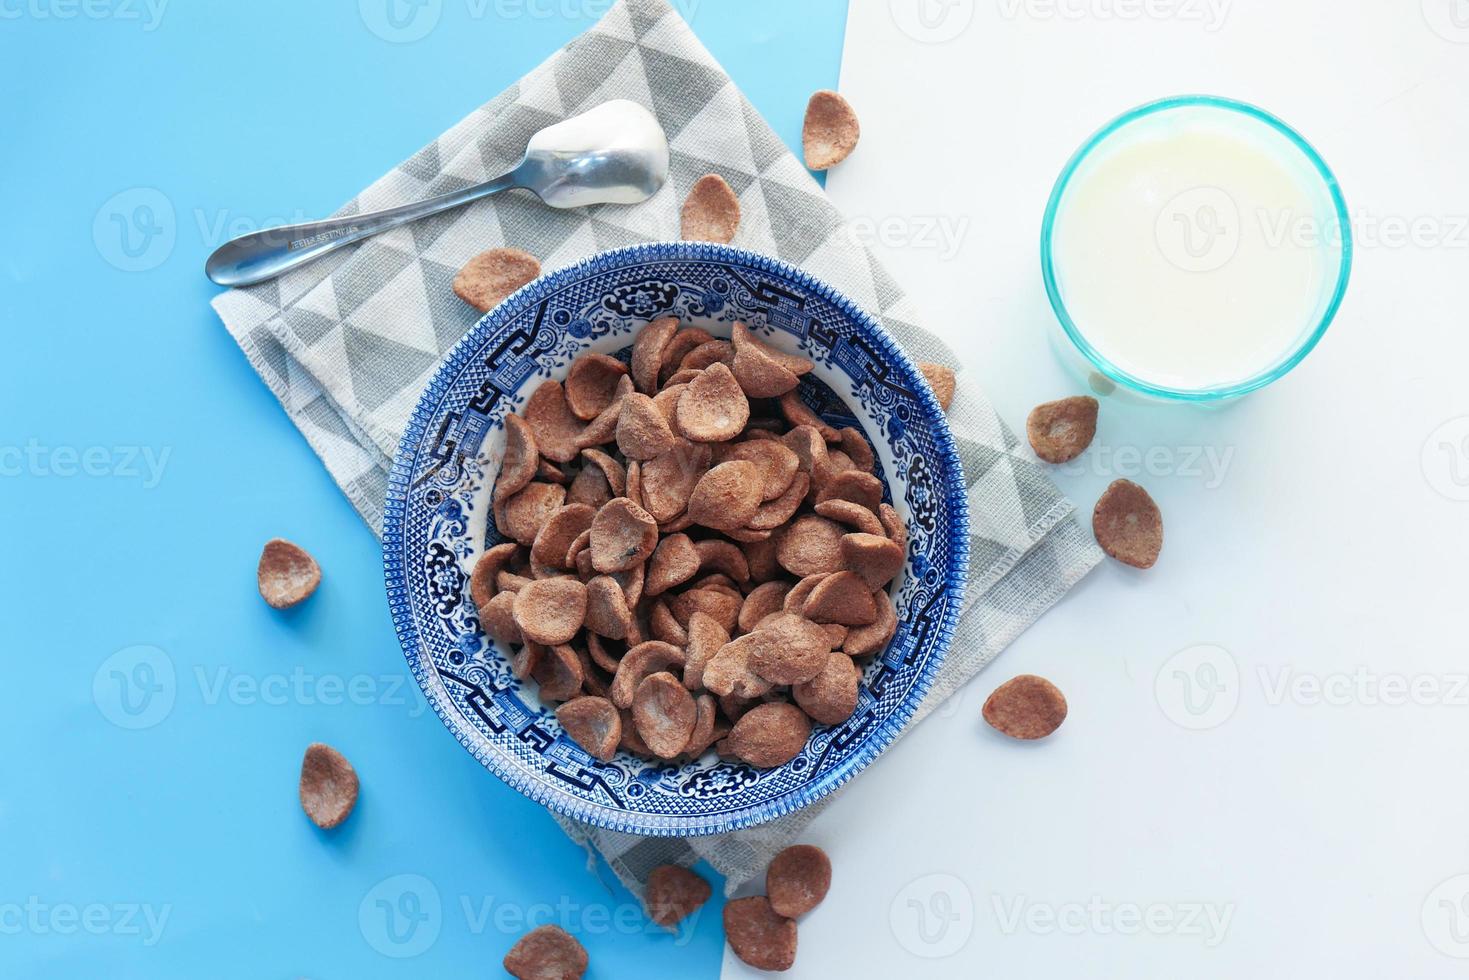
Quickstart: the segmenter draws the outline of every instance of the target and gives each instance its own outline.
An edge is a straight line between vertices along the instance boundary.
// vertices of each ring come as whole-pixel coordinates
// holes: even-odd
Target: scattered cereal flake
[[[709,614],[695,609],[689,617],[687,625],[687,658],[683,671],[683,683],[691,691],[701,691],[704,687],[703,673],[706,666],[730,640],[730,632]]]
[[[649,395],[634,393],[624,397],[616,429],[616,439],[619,450],[630,460],[651,460],[668,452],[674,447],[674,435],[667,420]]]
[[[359,793],[359,779],[352,764],[337,749],[322,743],[313,743],[307,747],[302,763],[299,782],[299,798],[304,811],[316,825],[324,829],[334,829],[347,819],[354,807]]]
[[[1057,464],[1068,462],[1081,454],[1090,444],[1095,436],[1099,410],[1098,400],[1089,396],[1075,396],[1039,405],[1029,413],[1026,427],[1028,440],[1038,457],[1047,462]]]
[[[541,264],[537,258],[522,250],[508,247],[491,249],[474,256],[458,271],[451,287],[460,298],[482,312],[489,312],[520,288],[541,275]]]
[[[487,549],[477,560],[471,575],[470,586],[471,598],[477,608],[486,605],[494,596],[497,590],[497,580],[500,572],[504,570],[518,549],[515,542],[505,542]]]
[[[597,635],[616,640],[625,640],[633,622],[633,616],[621,585],[609,575],[597,575],[587,582],[587,607],[585,621],[586,628]]]
[[[663,538],[656,547],[649,561],[644,590],[647,595],[656,596],[671,588],[689,581],[698,573],[702,558],[696,547],[687,534],[673,533]]]
[[[718,445],[713,457],[719,462],[741,459],[754,463],[759,469],[762,487],[761,499],[768,502],[777,499],[789,488],[799,469],[799,459],[795,452],[778,439],[762,438]]]
[[[539,533],[551,516],[563,507],[567,488],[554,484],[539,482],[532,482],[505,501],[500,509],[497,524],[500,531],[520,544],[528,546],[533,545]]]
[[[532,930],[521,937],[504,957],[502,964],[507,973],[519,980],[582,980],[590,960],[585,949],[576,939],[559,926],[548,924]]]
[[[837,498],[816,503],[814,509],[817,514],[853,527],[859,532],[887,537],[886,532],[878,516],[871,510],[853,501]]]
[[[797,946],[797,927],[794,921],[775,912],[766,896],[753,896],[727,901],[722,912],[726,937],[732,950],[741,961],[757,969],[769,971],[785,971],[794,964]]]
[[[942,365],[926,362],[920,362],[917,366],[931,387],[940,405],[941,409],[947,412],[955,392],[955,373],[952,369]]]
[[[854,109],[843,96],[832,90],[820,90],[813,94],[808,103],[803,128],[803,150],[806,166],[811,170],[824,171],[842,162],[857,146],[860,136],[860,125]]]
[[[531,542],[531,561],[554,570],[570,567],[567,560],[573,544],[592,524],[596,511],[587,504],[565,504],[551,510],[538,512],[536,518],[539,522]],[[558,487],[563,496],[566,491]]]
[[[296,605],[312,595],[320,584],[321,570],[314,558],[298,545],[283,539],[272,539],[264,547],[258,563],[257,580],[259,592],[268,604],[277,609],[281,609]]]
[[[740,222],[740,206],[738,198],[724,178],[716,174],[706,174],[695,182],[682,208],[681,235],[684,240],[729,244],[735,236]]]
[[[1062,724],[1067,714],[1067,702],[1061,691],[1050,681],[1035,675],[1020,675],[1000,685],[985,702],[982,711],[983,716],[990,725],[1002,733],[1016,739],[1033,740],[1048,736]]]
[[[1163,542],[1163,524],[1160,510],[1146,490],[1131,481],[1120,479],[1113,482],[1104,492],[1094,508],[1093,527],[1097,541],[1108,555],[1125,564],[1141,569],[1151,568],[1159,556]]]
[[[786,419],[793,427],[808,426],[813,427],[825,442],[836,442],[841,438],[837,430],[826,423],[801,401],[797,390],[793,390],[779,397],[779,407]]]
[[[813,845],[799,844],[785,848],[773,858],[767,870],[766,889],[772,910],[785,917],[795,919],[815,908],[826,896],[831,884],[831,863],[825,851]]]

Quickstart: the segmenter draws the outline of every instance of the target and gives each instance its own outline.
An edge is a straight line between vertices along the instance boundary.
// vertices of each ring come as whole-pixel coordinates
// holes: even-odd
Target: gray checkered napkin
[[[473,325],[477,315],[451,292],[451,279],[467,258],[487,248],[511,244],[538,255],[549,272],[611,247],[678,238],[680,205],[693,182],[709,171],[722,174],[739,196],[743,218],[735,244],[801,266],[874,312],[914,358],[950,365],[960,372],[950,417],[968,480],[972,523],[970,584],[954,647],[914,722],[948,698],[1099,561],[1099,551],[1065,499],[998,417],[947,346],[920,327],[900,287],[847,229],[844,218],[665,0],[622,0],[585,34],[369,187],[337,213],[347,215],[408,202],[486,180],[514,166],[534,131],[610,99],[631,99],[655,111],[672,143],[671,181],[657,196],[640,205],[553,211],[526,194],[501,195],[392,231],[258,286],[222,293],[213,304],[230,332],[370,527],[380,531],[387,473],[406,420],[440,359]],[[835,796],[816,805],[754,829],[688,840],[636,837],[560,819],[569,836],[600,853],[636,894],[653,866],[706,860],[726,877],[729,891],[760,872]]]

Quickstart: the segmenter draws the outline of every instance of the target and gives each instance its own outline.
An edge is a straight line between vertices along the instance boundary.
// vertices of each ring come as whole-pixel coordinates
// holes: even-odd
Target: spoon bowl
[[[533,191],[546,205],[560,209],[602,204],[637,204],[653,196],[668,179],[669,149],[666,135],[655,116],[643,106],[628,100],[613,100],[537,132],[530,140],[524,158],[513,170],[492,180],[423,201],[369,213],[265,229],[235,238],[214,251],[206,262],[206,276],[219,285],[229,287],[247,286],[270,279],[337,249],[404,224],[511,188]]]

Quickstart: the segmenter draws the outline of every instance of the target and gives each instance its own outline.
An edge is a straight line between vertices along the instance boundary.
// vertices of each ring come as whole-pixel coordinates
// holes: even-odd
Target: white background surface
[[[1282,382],[1220,412],[1104,402],[1097,443],[1056,477],[1085,514],[1109,480],[1127,475],[1149,487],[1165,514],[1167,545],[1151,573],[1105,564],[966,689],[853,784],[811,829],[835,862],[833,894],[802,922],[795,977],[1450,977],[1469,973],[1469,613],[1464,566],[1469,544],[1469,350],[1463,287],[1469,263],[1469,2],[1441,0],[856,0],[850,15],[842,87],[863,120],[863,143],[828,183],[838,205],[868,228],[887,226],[881,255],[1017,429],[1033,404],[1081,390],[1052,355],[1037,250],[1042,209],[1057,172],[1086,136],[1125,108],[1166,95],[1205,91],[1259,103],[1298,128],[1336,170],[1354,214],[1358,260],[1344,310],[1316,353]],[[1071,698],[1068,722],[1043,744],[1010,743],[984,726],[979,707],[998,682],[1023,671],[1050,676]],[[747,973],[727,954],[726,976]],[[933,30],[912,16],[925,3]]]

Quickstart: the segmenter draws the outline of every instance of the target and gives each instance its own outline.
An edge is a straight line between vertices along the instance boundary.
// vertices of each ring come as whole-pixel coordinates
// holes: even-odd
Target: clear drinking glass
[[[1349,280],[1353,252],[1349,213],[1334,175],[1311,145],[1278,118],[1252,105],[1213,96],[1184,96],[1147,104],[1123,114],[1088,139],[1062,170],[1046,208],[1042,232],[1042,268],[1046,289],[1058,322],[1057,351],[1105,394],[1116,388],[1151,398],[1200,403],[1232,398],[1268,385],[1296,366],[1321,339],[1341,305]]]

